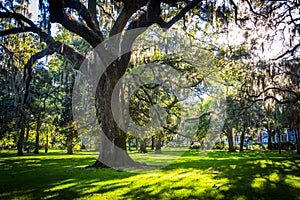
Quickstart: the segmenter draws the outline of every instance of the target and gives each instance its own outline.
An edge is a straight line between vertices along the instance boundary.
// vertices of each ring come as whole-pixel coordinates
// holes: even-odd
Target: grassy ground
[[[58,151],[51,151],[47,154],[43,153],[39,155],[28,154],[22,157],[15,156],[16,152],[0,151],[0,199],[118,199],[296,199],[300,200],[300,157],[291,152],[284,152],[280,155],[276,152],[252,152],[248,151],[243,153],[209,152],[203,155],[198,152],[185,152],[176,162],[172,162],[164,168],[149,171],[131,172],[119,172],[113,169],[91,170],[82,170],[83,167],[93,163],[95,157],[87,152],[78,152],[71,156]],[[177,153],[168,151],[160,155],[132,153],[134,158],[147,163],[160,164]]]

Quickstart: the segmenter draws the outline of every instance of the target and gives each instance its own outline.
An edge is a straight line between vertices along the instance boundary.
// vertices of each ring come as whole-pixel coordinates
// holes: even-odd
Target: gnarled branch
[[[72,0],[66,0],[64,6],[64,7],[68,7],[76,10],[80,16],[84,19],[88,27],[94,31],[94,32],[98,34],[101,39],[102,42],[104,39],[103,35],[99,28],[99,27],[96,26],[97,22],[96,23],[88,10],[81,2]]]
[[[161,18],[158,19],[157,24],[162,28],[167,28],[167,29],[169,28],[182,18],[186,13],[196,6],[202,1],[200,0],[194,0],[189,3],[176,15],[168,22],[166,22]]]
[[[4,12],[0,12],[0,18],[12,18],[23,21],[30,25],[31,26],[27,26],[18,28],[13,28],[5,30],[0,31],[0,36],[2,36],[19,33],[28,32],[32,32],[38,34],[43,42],[44,42],[56,52],[62,55],[66,58],[73,64],[75,69],[79,69],[80,65],[84,61],[85,57],[71,47],[60,42],[54,40],[54,38],[43,30],[35,25],[31,20],[20,14],[16,13],[8,12],[10,13]]]

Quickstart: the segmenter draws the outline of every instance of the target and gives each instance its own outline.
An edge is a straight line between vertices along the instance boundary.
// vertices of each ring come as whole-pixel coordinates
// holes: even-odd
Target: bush
[[[220,150],[224,149],[225,145],[224,141],[218,141],[214,144],[213,149],[217,149]]]
[[[31,149],[34,149],[35,147],[35,142],[31,141],[28,141],[24,142],[24,147]]]
[[[262,144],[258,143],[253,143],[249,145],[248,144],[247,149],[252,150],[259,150],[264,149],[264,146]]]
[[[282,142],[281,145],[281,150],[295,150],[296,148],[295,144],[292,142]],[[272,143],[271,145],[273,150],[278,150],[279,148],[279,143]]]
[[[201,145],[192,145],[188,148],[191,149],[197,149],[197,150],[201,148]]]

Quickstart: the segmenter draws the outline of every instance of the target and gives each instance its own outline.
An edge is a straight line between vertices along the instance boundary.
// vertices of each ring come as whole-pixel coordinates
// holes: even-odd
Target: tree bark
[[[97,18],[96,3],[97,5],[96,0],[88,0],[88,9],[93,19],[93,21],[97,29],[98,28],[99,30],[99,24]]]
[[[227,150],[230,152],[235,152],[235,148],[233,142],[233,138],[232,129],[231,128],[227,128],[226,133],[228,140],[229,149]]]
[[[138,139],[136,137],[135,140],[136,149],[137,151],[139,147],[138,146]]]
[[[297,154],[300,154],[300,132],[298,131],[298,137],[297,134],[295,134],[295,135],[297,138],[296,139]],[[299,129],[298,129],[299,130]],[[295,133],[296,133],[296,132]]]
[[[39,142],[40,130],[42,123],[40,117],[38,117],[37,120],[36,131],[35,146],[34,154],[39,154]]]
[[[242,152],[244,148],[243,145],[244,145],[245,131],[246,130],[243,130],[241,136],[240,147],[239,151]]]
[[[25,144],[27,142],[29,137],[30,127],[29,123],[28,122],[26,129]]]
[[[102,130],[101,137],[100,153],[98,159],[92,166],[98,168],[104,168],[108,167],[119,168],[126,167],[137,166],[137,163],[131,158],[126,150],[126,133],[120,129],[113,114],[112,110],[112,106],[117,106],[113,109],[119,111],[118,115],[122,117],[120,117],[116,120],[125,120],[122,116],[122,101],[123,96],[121,87],[117,92],[118,92],[119,99],[113,99],[113,105],[112,104],[112,94],[116,84],[119,79],[117,70],[114,68],[114,72],[110,71],[110,66],[107,70],[111,72],[107,76],[101,79],[98,86],[97,98],[99,102],[100,108],[100,114]]]
[[[131,139],[128,139],[128,150],[131,151]]]
[[[140,151],[143,153],[147,153],[146,144],[146,140],[143,139],[141,142],[140,147]]]
[[[151,138],[151,150],[154,150],[155,143],[155,139],[153,135]]]
[[[72,144],[73,137],[71,132],[70,134],[68,134],[66,142],[67,148],[67,154],[73,154],[73,146],[72,148],[73,142]]]
[[[48,152],[49,144],[49,137],[47,132],[46,138],[45,151],[46,154]]]
[[[268,130],[268,143],[267,148],[268,150],[272,150],[272,136],[271,131]]]
[[[157,154],[161,154],[163,152],[161,150],[162,142],[160,138],[159,137],[156,141],[155,149],[155,153]]]
[[[19,136],[17,144],[17,154],[18,156],[22,156],[24,155],[23,152],[24,141],[25,129],[25,125],[23,117],[22,117],[20,125],[21,125]]]
[[[278,134],[279,137],[278,142],[278,153],[281,154],[282,150],[281,136],[282,135]]]
[[[239,149],[241,153],[244,149],[244,145],[245,133],[247,130],[247,124],[249,123],[246,123],[247,118],[246,120],[244,117],[243,129],[240,140],[240,149]],[[250,140],[250,138],[248,138],[248,143]]]

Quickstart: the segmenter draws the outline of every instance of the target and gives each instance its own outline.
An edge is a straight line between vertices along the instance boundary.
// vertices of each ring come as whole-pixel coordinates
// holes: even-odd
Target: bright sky
[[[30,1],[29,8],[29,12],[33,13],[32,14],[32,21],[36,22],[38,18],[38,1],[36,0],[32,0],[34,1]]]
[[[30,2],[29,7],[29,11],[32,15],[31,19],[33,22],[37,22],[39,13],[39,9],[38,5],[39,7],[38,3],[39,4],[37,0],[33,0],[31,1]],[[55,24],[51,24],[51,31],[52,35],[56,35],[58,30],[57,27],[57,25]]]

